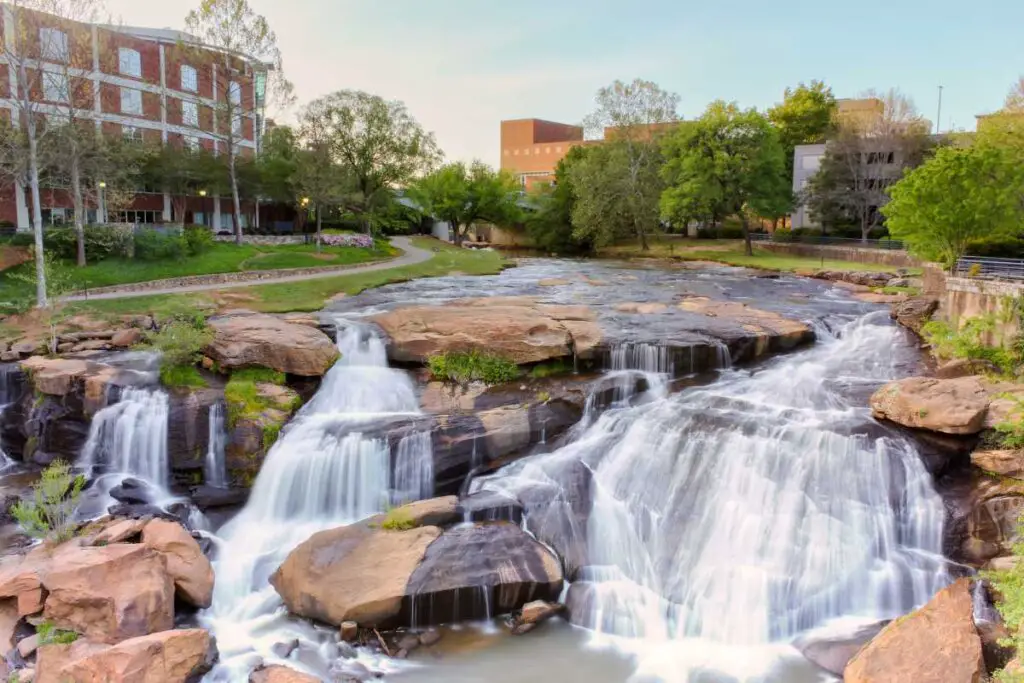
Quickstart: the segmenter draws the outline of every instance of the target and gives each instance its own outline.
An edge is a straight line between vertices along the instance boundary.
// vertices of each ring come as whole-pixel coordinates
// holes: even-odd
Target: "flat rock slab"
[[[954,379],[941,379],[926,377],[913,377],[886,384],[871,397],[870,402],[873,415],[877,418],[886,419],[904,426],[955,435],[969,435],[978,433],[983,429],[990,398],[978,377],[971,376]]]
[[[370,318],[389,336],[389,358],[399,362],[425,362],[430,356],[451,352],[481,351],[495,354],[519,364],[530,364],[592,352],[603,338],[594,312],[583,306],[565,306],[539,303],[533,297],[491,297],[459,300],[442,306],[416,306],[399,308]]]
[[[288,322],[275,316],[241,310],[209,319],[208,323],[215,333],[214,339],[205,350],[206,354],[224,368],[259,366],[294,375],[312,377],[325,375],[339,355],[337,348],[327,335],[315,328],[307,325]]]

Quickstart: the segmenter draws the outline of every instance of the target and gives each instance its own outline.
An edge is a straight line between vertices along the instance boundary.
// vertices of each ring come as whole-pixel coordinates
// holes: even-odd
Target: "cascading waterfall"
[[[873,424],[862,400],[850,399],[849,392],[867,391],[897,374],[894,359],[899,333],[883,312],[848,322],[834,336],[822,335],[813,349],[774,360],[754,371],[730,371],[712,385],[604,412],[562,449],[513,464],[476,486],[514,495],[554,481],[568,492],[582,464],[590,473],[590,515],[576,533],[585,538],[588,556],[577,580],[589,596],[578,619],[590,628],[640,655],[636,677],[678,681],[730,680],[788,682],[786,674],[771,673],[779,660],[796,653],[787,644],[795,635],[844,617],[868,621],[896,617],[927,601],[948,579],[941,551],[944,509],[912,442]]]
[[[267,579],[293,548],[319,530],[357,521],[383,510],[393,501],[402,502],[428,496],[433,490],[431,441],[428,434],[410,434],[400,441],[393,456],[386,438],[368,435],[395,420],[407,420],[419,415],[418,399],[408,374],[388,368],[384,342],[372,328],[340,321],[338,345],[342,357],[326,375],[317,394],[295,417],[269,452],[244,510],[221,530],[215,567],[217,579],[212,607],[201,614],[201,619],[216,633],[222,661],[206,680],[243,682],[258,659],[273,660],[272,644],[294,638],[316,647],[328,647],[321,633],[302,621],[288,618]]]
[[[14,384],[10,377],[17,366],[5,364],[0,366],[0,424],[2,424],[2,417],[7,407],[16,400]],[[0,442],[0,472],[8,469],[14,466],[14,462],[5,452]]]
[[[216,402],[210,406],[208,418],[209,425],[208,430],[208,448],[204,465],[204,478],[207,485],[218,488],[225,488],[227,479],[226,470],[225,451],[227,438],[222,403]]]
[[[81,459],[82,464],[93,476],[106,472],[134,475],[163,489],[167,488],[169,473],[167,439],[167,426],[169,407],[167,394],[162,391],[127,387],[122,389],[118,402],[99,411],[93,419]]]

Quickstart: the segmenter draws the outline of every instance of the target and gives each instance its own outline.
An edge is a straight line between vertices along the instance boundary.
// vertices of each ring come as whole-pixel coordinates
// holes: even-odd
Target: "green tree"
[[[574,211],[574,227],[578,237],[590,236],[596,242],[602,242],[615,232],[609,228],[628,224],[644,250],[650,249],[646,237],[659,228],[657,207],[662,188],[658,171],[661,163],[658,137],[679,120],[677,109],[679,96],[663,90],[653,82],[637,79],[629,83],[619,81],[599,90],[595,99],[598,108],[585,120],[585,125],[592,137],[604,134],[604,150],[578,166],[572,175],[578,203]],[[616,221],[604,220],[597,210],[609,201],[617,203]],[[602,173],[597,165],[600,156],[613,163]],[[615,192],[610,196],[597,196],[601,193]]]
[[[1004,149],[990,146],[975,146],[967,148],[947,147],[939,149],[931,159],[908,173],[890,189],[891,201],[883,207],[891,235],[906,242],[912,252],[925,259],[938,261],[952,268],[965,251],[968,241],[972,239],[1013,234],[1019,229],[1024,213],[1019,199],[1024,193],[1024,167],[1020,166],[1013,154]]]
[[[748,210],[760,215],[768,215],[787,200],[789,192],[784,176],[783,150],[776,131],[765,116],[753,109],[742,110],[734,103],[716,101],[710,105],[701,118],[689,125],[679,127],[664,143],[665,164],[662,173],[667,185],[661,199],[662,217],[675,222],[689,221],[697,210],[712,210],[722,216],[737,214],[742,222],[746,254],[752,254],[749,232]]]
[[[401,102],[385,100],[381,97],[360,91],[341,90],[311,102],[300,114],[302,137],[308,140],[315,136],[317,147],[321,144],[347,180],[343,201],[345,208],[359,216],[367,233],[371,231],[373,211],[384,210],[394,199],[393,188],[405,185],[434,168],[441,158],[441,154],[431,133],[426,132]]]
[[[593,243],[589,236],[577,237],[574,233],[572,217],[576,201],[571,180],[571,168],[585,157],[590,148],[583,146],[576,146],[571,148],[564,158],[559,161],[556,167],[554,184],[549,186],[537,186],[530,194],[529,201],[533,206],[526,219],[526,227],[534,245],[543,250],[559,253],[586,252],[593,250]]]
[[[783,101],[766,111],[768,118],[776,129],[782,146],[785,165],[784,178],[788,184],[793,177],[794,149],[799,145],[823,143],[835,127],[838,107],[830,87],[826,86],[822,81],[812,80],[808,86],[801,82],[796,88],[786,88]],[[782,212],[788,213],[791,206]]]
[[[454,232],[455,245],[461,245],[470,227],[476,222],[480,221],[503,225],[517,222],[521,218],[518,203],[520,196],[519,186],[514,177],[504,171],[496,172],[484,163],[477,161],[468,166],[461,162],[450,163],[421,178],[409,188],[409,196],[421,206],[424,212],[434,218],[448,223]]]
[[[246,0],[201,0],[199,7],[189,12],[185,19],[186,30],[200,39],[201,45],[193,47],[197,50],[204,50],[211,46],[220,50],[212,86],[217,124],[213,133],[216,140],[223,145],[229,188],[233,204],[233,218],[236,243],[241,244],[242,234],[240,218],[241,212],[237,156],[241,152],[245,131],[245,122],[252,110],[261,108],[261,89],[283,103],[291,99],[292,86],[285,77],[275,34],[264,17],[255,13]],[[254,75],[253,88],[256,98],[252,109],[243,100],[243,90],[241,82],[245,77],[246,67],[241,61],[239,55],[272,65],[268,72]],[[259,84],[261,78],[271,78],[270,83],[264,87]],[[193,49],[192,45],[184,45],[185,49]]]

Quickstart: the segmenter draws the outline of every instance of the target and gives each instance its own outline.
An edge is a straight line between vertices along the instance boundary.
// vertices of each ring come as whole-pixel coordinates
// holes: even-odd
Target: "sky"
[[[934,123],[938,107],[938,86],[943,86],[941,129],[974,130],[975,115],[999,109],[1011,85],[1024,73],[1024,0],[704,0],[502,0],[248,0],[255,11],[266,16],[277,36],[287,77],[294,83],[299,105],[339,89],[356,89],[403,101],[422,125],[435,134],[448,159],[499,162],[500,120],[533,117],[578,124],[592,110],[596,90],[618,79],[645,78],[680,96],[679,112],[685,119],[697,118],[710,101],[723,99],[763,109],[781,100],[785,87],[815,79],[825,80],[837,97],[855,97],[867,90],[897,88],[914,100],[922,114]],[[184,16],[199,0],[106,0],[108,11],[127,25],[182,29]]]

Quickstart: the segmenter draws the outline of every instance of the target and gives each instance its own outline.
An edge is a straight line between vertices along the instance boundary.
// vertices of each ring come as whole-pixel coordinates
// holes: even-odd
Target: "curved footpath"
[[[166,282],[167,286],[141,289],[131,289],[147,283],[136,283],[126,284],[124,289],[63,297],[65,301],[85,301],[195,292],[304,281],[341,276],[351,273],[383,270],[418,264],[426,261],[435,256],[433,252],[414,246],[410,237],[396,236],[391,239],[391,244],[404,252],[401,256],[388,260],[341,267],[310,273],[266,277],[232,282],[221,281],[174,286],[174,279],[163,281],[149,281],[153,283]],[[227,274],[210,274],[211,280]],[[265,273],[274,271],[261,271]]]

